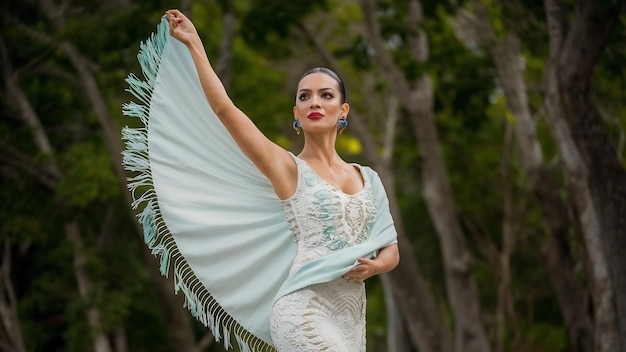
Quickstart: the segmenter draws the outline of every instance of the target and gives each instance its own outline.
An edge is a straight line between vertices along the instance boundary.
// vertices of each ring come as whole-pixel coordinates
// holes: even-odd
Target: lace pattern
[[[273,343],[279,351],[365,351],[365,287],[363,283],[349,282],[341,277],[329,282],[310,286],[282,297],[275,303],[272,311],[271,330]],[[308,262],[342,249],[362,242],[369,236],[376,213],[374,198],[370,182],[366,178],[364,189],[353,195],[345,194],[320,178],[306,162],[295,157],[298,168],[299,177],[297,190],[292,197],[282,202],[284,214],[296,241],[298,252],[291,268],[291,274]]]
[[[322,179],[315,172],[305,161],[295,158],[298,165],[299,175],[298,187],[294,195],[289,199],[282,201],[283,210],[287,221],[298,245],[298,254],[291,269],[292,273],[307,262],[343,248],[360,243],[368,238],[376,213],[374,198],[370,183],[366,179],[364,188],[359,192],[353,195],[345,194]]]
[[[327,283],[317,284],[294,292],[281,298],[275,303],[271,320],[271,330],[273,343],[279,352],[317,352],[321,351],[336,352],[364,352],[366,348],[365,314],[366,308],[365,283],[350,282],[342,278],[339,278]]]

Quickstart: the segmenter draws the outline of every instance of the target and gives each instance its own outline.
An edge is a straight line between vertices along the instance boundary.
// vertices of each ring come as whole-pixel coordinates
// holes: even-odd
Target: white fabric
[[[350,282],[342,278],[338,278],[329,282],[312,285],[296,291],[282,297],[275,303],[271,320],[271,331],[274,344],[278,352],[317,352],[321,351],[366,352],[366,326],[365,322],[366,302],[365,285],[361,283]]]
[[[272,339],[278,351],[334,351],[357,352],[365,351],[365,288],[363,283],[350,282],[342,278],[338,278],[329,282],[312,285],[285,295],[278,299],[272,310],[271,329]],[[295,237],[298,251],[290,272],[294,273],[303,266],[312,261],[360,243],[368,238],[377,210],[370,180],[364,177],[365,184],[362,190],[352,195],[345,194],[326,182],[304,161],[294,157],[298,167],[298,185],[295,194],[290,198],[282,202],[286,218]]]
[[[148,105],[147,109],[134,103],[126,105],[126,115],[140,117],[147,126],[147,153],[149,157],[149,171],[129,181],[129,187],[152,185],[155,195],[149,189],[134,203],[147,202],[140,219],[144,224],[146,240],[155,253],[161,254],[162,269],[167,267],[171,255],[176,289],[184,291],[189,309],[206,325],[212,328],[218,339],[228,340],[237,323],[244,329],[244,333],[236,332],[236,337],[246,350],[254,350],[263,343],[272,344],[269,325],[272,305],[276,299],[307,286],[334,280],[354,266],[357,258],[372,255],[379,249],[395,242],[396,236],[383,187],[377,175],[370,168],[360,168],[366,183],[370,185],[377,213],[371,224],[369,238],[361,243],[338,250],[305,263],[290,275],[289,271],[297,250],[292,234],[283,214],[283,209],[269,182],[243,154],[212,111],[203,93],[194,64],[186,47],[166,34],[167,22],[160,26],[153,43],[149,41],[142,49],[145,55],[139,57],[148,82],[144,84],[129,76],[132,92]],[[129,150],[125,151],[125,165],[129,171],[143,170],[145,150],[135,144],[144,132],[128,128],[124,133]]]

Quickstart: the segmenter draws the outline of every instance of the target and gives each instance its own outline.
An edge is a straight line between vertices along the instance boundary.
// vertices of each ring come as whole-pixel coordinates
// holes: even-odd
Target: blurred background
[[[342,158],[374,167],[386,185],[399,237],[402,263],[392,273],[368,281],[368,351],[608,351],[626,351],[626,88],[626,20],[623,0],[321,0],[317,1],[225,0],[142,1],[138,0],[7,0],[0,5],[1,106],[0,111],[0,345],[1,351],[224,351],[220,343],[183,308],[183,297],[174,295],[172,282],[158,274],[158,263],[144,245],[122,169],[120,128],[140,123],[121,114],[121,104],[133,99],[124,80],[129,73],[142,74],[136,58],[139,46],[154,30],[166,8],[179,8],[194,20],[214,65],[236,104],[272,139],[297,154],[303,143],[290,127],[298,77],[310,67],[327,66],[344,77],[351,106],[348,129],[337,141]]]

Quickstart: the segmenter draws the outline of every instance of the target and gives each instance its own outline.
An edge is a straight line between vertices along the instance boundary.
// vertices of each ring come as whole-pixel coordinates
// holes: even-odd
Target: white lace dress
[[[271,318],[271,335],[273,343],[279,352],[296,351],[319,351],[364,352],[366,346],[365,323],[366,296],[364,283],[354,283],[340,277],[329,282],[314,284],[281,297],[273,306]],[[297,190],[292,197],[282,202],[284,213],[296,240],[298,251],[290,272],[291,274],[310,261],[361,242],[369,236],[376,210],[371,184],[365,178],[365,188],[353,195],[345,194],[320,178],[306,162],[294,156],[297,164],[299,176]]]

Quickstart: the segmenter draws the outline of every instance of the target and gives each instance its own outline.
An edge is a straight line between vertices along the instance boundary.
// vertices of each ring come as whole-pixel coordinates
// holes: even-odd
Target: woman
[[[346,126],[349,109],[341,79],[329,69],[319,68],[307,72],[298,84],[294,114],[294,129],[304,134],[305,144],[299,155],[295,156],[266,138],[248,117],[233,104],[209,62],[202,43],[192,22],[177,10],[168,10],[166,14],[170,34],[187,48],[209,107],[243,153],[267,179],[279,200],[290,231],[295,238],[297,250],[285,277],[280,277],[280,289],[269,293],[276,298],[272,299],[270,332],[272,344],[280,351],[365,351],[365,294],[364,281],[372,276],[392,270],[399,261],[395,232],[380,179],[371,169],[343,161],[334,149],[338,133]],[[229,305],[230,291],[218,292],[228,280],[213,282],[215,276],[220,276],[221,270],[204,270],[211,272],[203,279],[202,266],[220,261],[221,251],[211,248],[217,255],[210,256],[197,250],[195,244],[206,235],[187,236],[189,224],[178,226],[167,213],[176,215],[177,208],[167,204],[169,185],[184,183],[188,181],[163,181],[164,186],[156,187],[156,181],[176,177],[171,175],[180,170],[175,155],[162,157],[183,141],[160,146],[161,140],[170,138],[170,127],[160,127],[158,120],[150,121],[151,130],[163,130],[162,137],[154,137],[150,149],[151,165],[162,164],[169,168],[167,172],[153,170],[156,193],[160,194],[157,216],[162,212],[164,221],[173,233],[182,234],[174,237],[178,247],[187,248],[183,256],[200,282],[211,291],[209,303],[194,299],[199,294],[188,294],[188,288],[197,282],[175,273],[193,307],[203,304],[209,306],[208,313],[202,311],[195,315],[212,327],[222,318],[222,310],[212,311],[214,306],[224,306],[224,312],[252,334],[264,328],[247,322],[248,315],[257,316],[267,325],[263,312],[238,315],[236,303]],[[157,86],[151,98],[150,110],[157,114],[166,108],[167,93],[161,94]],[[256,268],[275,264],[288,265],[279,258],[283,250],[272,249],[276,254],[257,263],[247,258],[239,262],[252,262]],[[233,291],[259,278],[252,274],[250,279],[236,281]],[[242,251],[228,249],[224,259],[230,260]],[[242,339],[248,348],[254,349],[254,339]],[[168,78],[168,66],[160,68],[159,75]],[[227,321],[224,325],[224,339],[230,334],[227,330],[231,323]],[[213,149],[223,147],[220,141],[211,141]],[[186,73],[173,71],[172,81]],[[225,242],[237,241],[238,234],[232,234]],[[201,128],[190,127],[187,133],[194,134]],[[167,85],[168,79],[163,77],[157,84]],[[199,217],[186,215],[192,224]],[[258,296],[269,296],[265,291],[259,290]],[[255,285],[266,286],[263,279]],[[167,63],[178,59],[167,57]],[[258,243],[273,240],[268,237]],[[173,109],[169,114],[181,113]],[[194,163],[190,170],[197,168]]]

